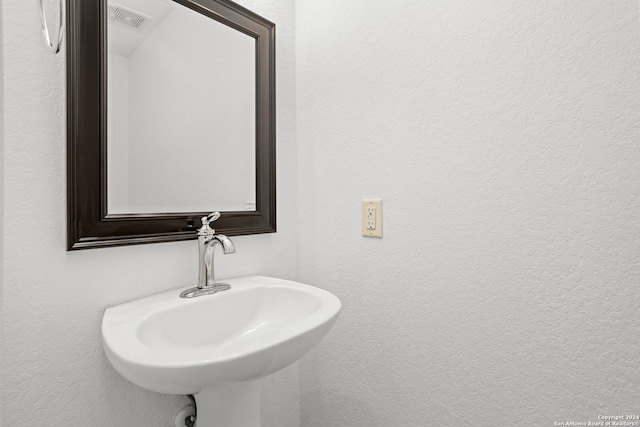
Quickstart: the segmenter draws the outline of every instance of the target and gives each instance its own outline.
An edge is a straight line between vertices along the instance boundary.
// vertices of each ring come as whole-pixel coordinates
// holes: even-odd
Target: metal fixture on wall
[[[40,15],[41,24],[45,39],[46,43],[52,51],[56,54],[60,51],[61,44],[62,40],[64,20],[64,11],[63,0],[58,0],[58,32],[57,39],[55,43],[53,43],[51,35],[48,28],[44,4],[44,0],[38,0]]]

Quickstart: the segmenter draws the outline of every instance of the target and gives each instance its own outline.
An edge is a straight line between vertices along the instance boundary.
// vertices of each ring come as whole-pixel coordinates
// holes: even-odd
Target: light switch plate
[[[362,208],[362,235],[366,237],[382,237],[382,199],[363,199],[361,204]]]

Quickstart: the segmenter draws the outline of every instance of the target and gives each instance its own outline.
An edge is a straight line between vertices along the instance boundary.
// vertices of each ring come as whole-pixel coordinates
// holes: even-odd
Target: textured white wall
[[[3,159],[4,147],[4,128],[3,124],[4,120],[4,93],[3,89],[4,85],[4,68],[3,53],[4,49],[2,43],[0,43],[0,230],[3,230],[4,216],[4,163]],[[4,274],[4,239],[0,235],[0,384],[4,384],[4,378],[2,362],[2,339],[3,321],[2,310]],[[2,391],[0,387],[0,426],[3,426],[3,402]],[[0,6],[0,39],[3,39],[2,13],[2,9]]]
[[[3,199],[4,285],[2,323],[3,411],[5,426],[161,427],[173,425],[174,411],[187,402],[187,398],[159,395],[137,388],[119,376],[111,367],[103,354],[100,335],[100,321],[106,307],[156,292],[187,285],[194,281],[197,273],[197,251],[195,241],[70,252],[65,251],[66,193],[65,112],[65,51],[53,56],[45,47],[39,25],[36,1],[2,1],[2,46],[4,57],[4,168]],[[278,23],[278,215],[278,234],[235,238],[237,253],[219,260],[217,269],[221,277],[259,273],[295,279],[297,259],[295,159],[294,32],[293,1],[284,0],[275,5],[259,0],[242,0],[242,4]],[[299,425],[297,365],[264,382],[265,426],[292,427]]]
[[[598,414],[640,413],[640,334],[640,44],[637,0],[609,2],[576,0],[552,1],[459,1],[299,0],[296,5],[300,242],[300,280],[327,288],[343,299],[343,314],[322,345],[301,362],[303,427],[474,426],[549,426],[555,421],[595,420]],[[384,198],[384,239],[360,237],[360,198]]]

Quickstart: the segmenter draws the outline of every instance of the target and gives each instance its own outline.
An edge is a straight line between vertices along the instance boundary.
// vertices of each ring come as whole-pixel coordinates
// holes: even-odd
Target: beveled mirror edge
[[[104,171],[106,142],[106,91],[104,64],[106,60],[106,0],[67,0],[67,175],[67,250],[71,250],[188,240],[196,238],[195,230],[201,226],[200,218],[210,212],[161,213],[153,214],[108,215],[106,205],[106,175]],[[256,37],[256,102],[256,211],[222,212],[223,216],[216,222],[216,229],[221,233],[231,236],[270,233],[276,232],[275,77],[275,24],[230,0],[173,0],[196,10],[207,9],[206,15],[226,24],[232,21],[233,27]]]

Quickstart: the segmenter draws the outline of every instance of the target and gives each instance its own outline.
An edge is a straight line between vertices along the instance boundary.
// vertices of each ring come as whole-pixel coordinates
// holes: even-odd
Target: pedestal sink
[[[157,392],[170,394],[195,395],[197,406],[197,427],[260,427],[260,407],[259,379],[279,370],[296,361],[318,343],[329,332],[341,309],[340,299],[328,292],[305,284],[274,278],[254,276],[224,280],[231,285],[231,290],[190,299],[179,298],[180,290],[174,290],[109,308],[105,312],[102,324],[103,346],[109,361],[120,374],[138,386]]]

